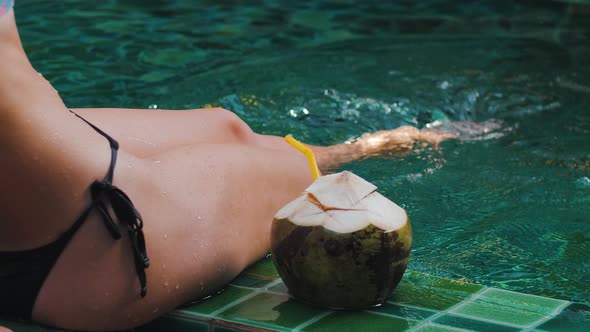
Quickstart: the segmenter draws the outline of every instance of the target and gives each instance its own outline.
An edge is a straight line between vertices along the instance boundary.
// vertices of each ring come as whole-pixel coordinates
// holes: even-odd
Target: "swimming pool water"
[[[404,158],[386,157],[356,162],[345,167],[379,186],[381,192],[408,210],[413,226],[415,243],[409,268],[432,274],[475,281],[491,286],[590,304],[590,3],[583,1],[475,1],[467,3],[445,0],[384,2],[343,0],[319,1],[150,1],[64,1],[18,0],[16,14],[24,46],[34,66],[54,84],[69,107],[193,108],[208,105],[222,106],[236,112],[258,132],[282,135],[289,133],[311,144],[333,144],[356,138],[365,132],[408,124],[422,127],[435,120],[503,120],[503,137],[467,142],[445,141],[439,154],[427,148]]]

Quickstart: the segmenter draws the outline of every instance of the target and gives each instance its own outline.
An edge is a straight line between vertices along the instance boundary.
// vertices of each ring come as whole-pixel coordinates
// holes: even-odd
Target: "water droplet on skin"
[[[175,287],[176,290],[179,290],[180,289],[180,285],[177,283]]]
[[[164,285],[167,289],[169,285],[168,281],[167,280],[165,283],[164,281]]]
[[[168,235],[167,237],[167,234],[164,234],[163,237],[165,239],[167,239]]]

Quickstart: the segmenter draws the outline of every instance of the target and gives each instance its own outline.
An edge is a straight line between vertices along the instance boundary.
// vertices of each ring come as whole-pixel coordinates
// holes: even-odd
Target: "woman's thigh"
[[[119,165],[127,165],[117,169],[114,183],[129,195],[144,218],[144,227],[150,264],[147,270],[148,294],[143,300],[139,295],[139,287],[128,238],[114,242],[97,215],[93,215],[78,232],[62,255],[43,286],[35,307],[34,318],[41,322],[66,328],[87,330],[126,329],[146,322],[185,302],[210,294],[231,280],[244,268],[269,250],[269,230],[273,216],[280,207],[300,193],[312,182],[305,159],[296,151],[278,152],[246,145],[199,145],[172,150],[148,160],[135,159],[121,153]]]
[[[150,156],[183,146],[198,144],[254,143],[256,136],[245,122],[232,112],[224,109],[218,108],[183,110],[157,110],[105,108],[101,109],[75,109],[73,110],[115,138],[127,151],[140,157]]]

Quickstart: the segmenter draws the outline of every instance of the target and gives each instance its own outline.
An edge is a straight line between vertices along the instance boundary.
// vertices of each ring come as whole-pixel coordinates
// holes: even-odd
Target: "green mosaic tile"
[[[510,291],[492,288],[485,290],[480,297],[483,297],[502,301],[506,300],[525,305],[527,309],[543,314],[550,314],[560,307],[569,302],[568,301],[532,295]]]
[[[282,282],[274,286],[269,288],[270,291],[286,294],[287,294],[289,293],[288,289],[284,283]]]
[[[479,295],[476,299],[471,302],[454,309],[450,312],[457,313],[475,318],[491,320],[501,323],[512,324],[523,327],[526,327],[551,314],[558,308],[567,302],[565,301],[496,289],[488,289]]]
[[[268,279],[263,279],[250,275],[242,274],[231,282],[231,285],[254,288],[260,288],[264,287],[272,281]]]
[[[395,317],[376,314],[369,312],[357,312],[337,311],[302,329],[302,331],[322,331],[331,332],[335,331],[342,332],[373,331],[403,331],[418,324],[418,322]]]
[[[455,332],[470,331],[468,330],[467,330],[446,326],[430,323],[428,323],[420,326],[413,330],[411,331],[416,332]]]
[[[590,331],[590,306],[578,303],[574,303],[565,308],[559,315],[537,327],[538,329],[546,331],[566,331],[570,332],[577,331]]]
[[[134,331],[141,332],[158,332],[162,331],[177,332],[183,332],[187,331],[196,332],[209,332],[209,324],[197,320],[193,320],[179,317],[165,316],[155,320],[150,323],[136,329]]]
[[[213,325],[211,330],[213,331],[211,332],[237,332],[240,330],[229,327],[216,325]]]
[[[183,312],[194,313],[202,315],[209,315],[214,312],[239,299],[253,292],[253,290],[242,288],[235,287],[230,285],[226,287],[223,291],[216,295],[208,299],[193,305],[188,306],[178,311]]]
[[[392,315],[403,318],[421,321],[436,314],[436,312],[421,309],[398,305],[390,303],[386,303],[376,308],[371,309],[369,310],[373,312],[377,312],[385,314]]]
[[[489,323],[482,321],[470,319],[452,315],[444,315],[434,320],[434,322],[439,324],[446,325],[458,328],[477,331],[484,332],[513,332],[520,331],[520,329],[506,326]]]
[[[266,328],[282,330],[289,330],[325,312],[323,309],[303,304],[293,300],[288,296],[269,293],[260,293],[248,300],[231,307],[218,315],[219,319]]]
[[[468,298],[485,287],[483,286],[450,279],[442,278],[408,270],[401,282],[395,290],[391,299],[389,302],[401,304],[406,304],[436,310],[445,310],[459,303]]]
[[[279,275],[275,268],[274,264],[270,258],[265,258],[251,266],[246,269],[242,274],[257,277],[262,279],[266,279],[273,280],[279,278]]]
[[[0,319],[0,326],[11,329],[15,332],[55,332],[60,331],[62,330],[57,330],[46,328],[36,325],[17,322],[15,321]]]
[[[519,310],[509,306],[504,306],[498,302],[489,302],[485,300],[477,300],[465,306],[453,311],[454,313],[458,313],[478,319],[486,319],[503,323],[513,324],[517,326],[524,327],[530,325],[543,317],[541,314],[523,310]]]

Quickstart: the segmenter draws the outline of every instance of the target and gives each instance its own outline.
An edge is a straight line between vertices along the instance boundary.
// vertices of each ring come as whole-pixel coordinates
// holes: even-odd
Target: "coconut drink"
[[[299,196],[278,211],[273,221],[271,231],[271,251],[274,264],[292,296],[307,303],[337,309],[363,309],[383,304],[389,298],[405,272],[409,260],[412,238],[411,226],[405,210],[377,192],[377,187],[351,172],[345,172],[317,177],[316,181]]]

